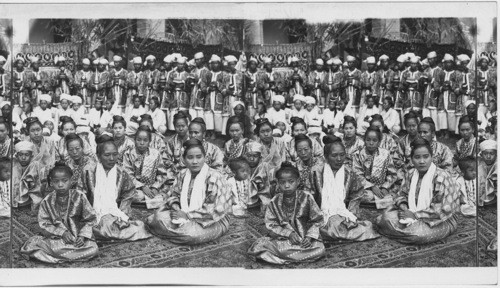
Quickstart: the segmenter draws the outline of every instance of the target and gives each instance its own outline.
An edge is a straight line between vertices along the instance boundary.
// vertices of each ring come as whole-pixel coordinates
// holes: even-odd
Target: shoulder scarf
[[[433,194],[433,179],[437,169],[436,164],[432,163],[422,180],[418,196],[418,203],[416,203],[416,193],[417,185],[419,177],[419,173],[417,169],[415,169],[412,176],[410,185],[410,189],[408,199],[409,210],[413,212],[421,211],[426,209],[430,206]]]
[[[346,197],[345,185],[345,167],[344,165],[339,169],[335,175],[334,174],[329,164],[324,165],[323,177],[324,181],[322,190],[321,194],[321,209],[323,213],[325,223],[327,222],[330,216],[339,215],[349,219],[349,221],[355,222],[358,218],[346,208],[344,201]]]
[[[190,199],[188,204],[189,184],[190,184],[192,175],[189,169],[187,169],[186,174],[183,181],[180,199],[182,212],[183,211],[187,213],[200,209],[203,205],[205,199],[206,193],[206,184],[205,182],[208,175],[209,170],[209,166],[207,164],[203,164],[203,167],[194,180],[193,187]]]

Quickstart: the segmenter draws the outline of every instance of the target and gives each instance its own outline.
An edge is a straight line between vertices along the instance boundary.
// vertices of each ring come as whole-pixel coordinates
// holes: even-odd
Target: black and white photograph
[[[28,272],[36,268],[176,268],[237,268],[256,273],[279,269],[283,271],[348,271],[354,275],[363,268],[406,268],[415,272],[423,268],[497,268],[497,12],[485,11],[483,18],[473,13],[498,4],[471,6],[471,14],[457,12],[457,16],[402,12],[402,2],[390,13],[353,13],[352,8],[365,9],[361,2],[314,5],[302,17],[297,7],[308,9],[307,3],[294,3],[280,12],[278,3],[186,4],[186,15],[171,12],[184,4],[174,3],[143,4],[135,17],[118,13],[134,5],[117,4],[116,14],[74,13],[86,5],[64,7],[57,13],[18,15],[0,22],[0,266]],[[321,11],[323,6],[338,10],[329,17]],[[209,13],[227,4],[225,13]],[[413,9],[431,5],[412,2]],[[170,12],[161,20],[161,10]],[[305,277],[299,285],[309,285]]]

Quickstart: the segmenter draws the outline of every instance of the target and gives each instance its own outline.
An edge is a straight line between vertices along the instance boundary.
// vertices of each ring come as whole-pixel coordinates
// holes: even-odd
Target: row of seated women
[[[364,240],[376,238],[381,234],[404,243],[425,244],[446,237],[456,229],[457,213],[469,197],[462,197],[459,183],[453,175],[453,155],[447,147],[435,140],[432,120],[405,117],[409,139],[402,138],[400,143],[410,142],[409,146],[398,145],[391,135],[382,132],[383,122],[372,121],[364,136],[360,147],[350,152],[349,125],[356,125],[348,119],[344,122],[344,140],[329,134],[320,142],[299,132],[289,143],[273,135],[273,127],[267,119],[257,119],[255,133],[258,137],[254,142],[242,137],[245,126],[239,121],[227,123],[231,140],[226,143],[226,153],[204,139],[205,127],[201,118],[191,121],[181,114],[175,121],[177,134],[167,142],[163,154],[150,146],[154,135],[148,126],[140,126],[133,139],[118,137],[127,124],[118,120],[113,123],[113,138],[105,133],[96,139],[96,154],[85,148],[88,143],[79,136],[69,132],[64,139],[68,155],[65,165],[58,164],[47,173],[43,158],[48,156],[32,141],[23,141],[17,144],[14,165],[20,170],[18,185],[25,186],[14,198],[18,204],[31,203],[38,216],[41,228],[48,234],[31,237],[21,249],[21,253],[46,262],[83,261],[97,255],[94,239],[135,241],[156,235],[177,244],[195,245],[217,239],[227,232],[231,216],[244,216],[251,207],[260,206],[271,236],[260,239],[248,249],[251,255],[272,263],[316,260],[324,254],[323,240],[335,239]],[[131,203],[143,201],[153,206],[158,194],[160,204],[144,223],[132,217]],[[377,208],[388,208],[373,222],[358,220],[361,202],[374,203]],[[463,172],[472,165],[469,156],[457,158]],[[31,140],[36,139],[37,122],[27,125]],[[394,152],[381,147],[385,142],[396,143]],[[128,149],[121,148],[129,139],[132,143]],[[293,131],[299,130],[301,124],[294,124]],[[458,146],[462,154],[472,154]],[[419,125],[412,127],[411,118]],[[400,161],[398,170],[395,161]],[[464,174],[467,181],[472,180]]]

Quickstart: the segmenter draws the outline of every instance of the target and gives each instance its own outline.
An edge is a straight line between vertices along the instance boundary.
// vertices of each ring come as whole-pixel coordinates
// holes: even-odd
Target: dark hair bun
[[[268,118],[260,118],[256,120],[255,121],[255,125],[259,126],[265,124],[265,123],[269,123],[270,125],[270,122]]]
[[[30,117],[26,118],[23,122],[27,125],[37,122],[40,122],[38,118],[39,117]]]
[[[142,125],[138,127],[137,132],[141,131],[145,131],[151,133],[153,133],[150,127],[146,125]]]
[[[292,117],[291,116],[290,121],[293,123],[301,123],[305,121],[301,118],[296,116]]]
[[[112,118],[114,122],[121,121],[125,121],[125,120],[122,116],[118,115],[114,115],[113,118]]]
[[[282,169],[285,168],[296,168],[293,164],[287,161],[283,162],[282,163],[280,168]]]
[[[183,143],[183,146],[186,150],[194,146],[203,146],[203,144],[200,140],[196,139],[189,139]]]
[[[375,114],[371,116],[372,120],[383,120],[383,117],[379,114]]]
[[[62,123],[61,125],[68,122],[74,122],[74,121],[71,117],[67,116],[62,116],[59,118],[59,122]]]
[[[54,166],[55,167],[62,167],[67,166],[64,161],[57,161]]]
[[[152,120],[152,118],[150,114],[144,114],[140,116],[140,121],[147,120]]]
[[[107,142],[113,142],[113,138],[110,136],[106,134],[103,134],[99,136],[95,139],[96,143],[97,144],[101,144]]]
[[[323,137],[323,140],[322,140],[325,145],[334,143],[338,142],[342,143],[342,140],[338,137],[334,135],[325,135],[327,136]]]
[[[422,145],[430,146],[430,144],[426,139],[420,138],[418,138],[416,139],[410,143],[410,146],[413,150],[415,147],[424,146]]]
[[[197,123],[201,124],[206,125],[206,124],[203,118],[199,117],[194,118],[191,122],[192,123]]]
[[[344,118],[344,122],[356,122],[355,118],[349,115],[345,115]]]
[[[429,123],[435,125],[434,120],[430,117],[424,117],[421,121],[421,123]]]

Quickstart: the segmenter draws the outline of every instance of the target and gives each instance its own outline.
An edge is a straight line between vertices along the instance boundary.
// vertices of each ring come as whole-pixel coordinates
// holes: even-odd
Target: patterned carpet
[[[10,266],[11,256],[10,235],[10,218],[6,218],[2,217],[1,219],[0,217],[0,268],[9,268]]]
[[[479,266],[484,267],[493,267],[497,266],[497,252],[486,251],[486,248],[492,240],[497,234],[497,205],[491,205],[493,206],[481,207],[478,208],[478,229],[479,235],[478,239],[479,243]]]
[[[111,243],[98,243],[100,250],[99,255],[90,261],[83,263],[52,265],[22,258],[18,251],[26,239],[40,231],[36,220],[27,209],[14,210],[13,219],[14,230],[13,237],[13,264],[14,268],[73,267],[238,267],[254,269],[263,268],[342,268],[393,267],[456,267],[475,266],[476,261],[475,220],[471,218],[460,217],[458,231],[446,239],[430,245],[418,246],[406,246],[382,237],[374,240],[358,243],[343,241],[326,243],[327,255],[316,263],[287,265],[282,267],[255,261],[245,253],[254,240],[266,234],[264,222],[253,214],[245,219],[233,219],[228,233],[216,241],[197,246],[177,246],[165,240],[156,238],[130,243],[117,242]],[[377,210],[362,208],[362,219],[374,219],[377,214]],[[143,219],[150,213],[144,209],[134,208],[134,216]]]

